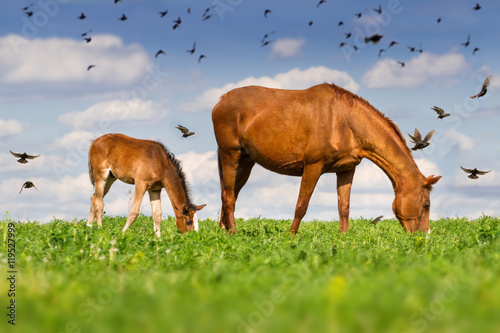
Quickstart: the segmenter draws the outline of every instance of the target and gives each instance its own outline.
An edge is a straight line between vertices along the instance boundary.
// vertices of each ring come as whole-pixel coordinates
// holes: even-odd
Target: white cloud
[[[142,123],[152,123],[166,116],[167,112],[160,106],[151,101],[143,101],[135,99],[126,101],[119,100],[115,100],[100,102],[90,107],[83,111],[73,111],[59,116],[58,120],[62,123],[73,127],[79,129],[96,130],[103,133],[113,131],[113,128],[123,125]]]
[[[23,129],[23,126],[19,121],[11,119],[12,120],[6,120],[0,119],[0,137],[6,137],[22,133]]]
[[[223,94],[235,88],[251,85],[258,85],[272,88],[289,89],[304,89],[317,84],[325,82],[334,83],[353,92],[358,92],[359,86],[348,73],[322,66],[316,66],[305,70],[301,70],[296,68],[284,73],[277,74],[273,77],[266,76],[257,78],[253,77],[248,77],[235,83],[229,83],[222,87],[209,89],[196,98],[193,102],[184,104],[183,109],[186,111],[196,111],[213,108]]]
[[[439,55],[424,52],[418,56],[406,62],[405,67],[401,67],[394,59],[386,59],[378,62],[370,69],[365,74],[362,79],[363,84],[369,88],[412,88],[423,85],[431,78],[444,78],[453,77],[459,75],[470,67],[465,60],[465,58],[462,54],[454,53]]]
[[[7,99],[22,92],[24,96],[28,95],[32,98],[48,98],[52,96],[72,95],[79,96],[86,94],[103,94],[124,89],[136,83],[140,85],[145,81],[147,87],[158,86],[157,78],[158,74],[150,75],[157,72],[144,49],[138,44],[126,44],[117,36],[106,34],[92,36],[93,40],[88,44],[83,41],[66,38],[36,38],[29,40],[17,35],[8,35],[0,38],[0,57],[2,61],[0,65],[0,96]],[[93,69],[87,70],[88,65],[96,65]]]
[[[445,131],[444,135],[445,139],[447,139],[458,146],[460,150],[469,150],[473,148],[474,146],[474,140],[471,138],[453,129],[450,129]]]
[[[272,48],[271,57],[280,59],[287,58],[295,58],[299,57],[303,55],[301,49],[305,43],[305,38],[287,38],[285,39],[281,39],[277,40],[272,44]]]

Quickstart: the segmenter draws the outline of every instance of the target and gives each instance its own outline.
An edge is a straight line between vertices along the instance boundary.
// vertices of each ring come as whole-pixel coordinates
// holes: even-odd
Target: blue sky
[[[403,133],[436,131],[429,147],[413,154],[424,175],[443,175],[431,196],[431,217],[498,215],[500,211],[500,117],[498,43],[500,2],[480,1],[481,10],[472,10],[477,1],[328,1],[317,7],[318,1],[260,1],[238,0],[192,1],[101,1],[33,0],[6,2],[0,14],[0,188],[0,212],[18,220],[82,219],[87,217],[92,190],[87,173],[87,150],[92,139],[109,132],[121,132],[135,137],[160,140],[181,160],[190,182],[196,204],[208,203],[199,216],[215,218],[220,210],[220,195],[215,156],[216,145],[210,116],[212,108],[222,94],[235,87],[253,84],[290,89],[303,89],[326,81],[342,86],[362,96],[396,122]],[[300,179],[274,174],[256,166],[237,203],[236,217],[293,218]],[[363,161],[356,171],[351,202],[351,217],[393,217],[391,206],[394,195],[388,178],[370,161]],[[325,174],[321,179],[312,198],[305,220],[338,220],[334,175]],[[105,200],[107,215],[128,215],[131,186],[116,182]],[[8,150],[43,155],[25,165],[18,164]],[[495,76],[487,94],[476,101],[468,97],[478,92],[484,79],[491,74]],[[477,180],[469,180],[459,166],[493,171]],[[198,134],[187,139],[181,139],[176,124],[183,124]],[[453,115],[441,121],[431,109],[435,104]],[[365,44],[363,38],[377,33],[384,36],[377,45]],[[19,190],[26,179],[33,181],[39,190],[28,189],[19,195]],[[164,192],[162,206],[164,215],[172,215],[172,208]],[[147,197],[143,200],[143,213],[151,214]],[[81,34],[90,30],[92,41],[86,44]],[[173,30],[173,19],[182,18],[180,28]],[[264,34],[269,34],[268,45],[260,46]],[[187,52],[195,41],[197,50],[192,55]],[[27,5],[34,15],[29,16],[21,9]],[[203,21],[203,14],[208,7],[211,17]],[[422,52],[410,52],[409,46],[422,48]],[[167,54],[154,58],[160,48]],[[83,21],[76,18],[83,12],[87,16]],[[166,10],[168,14],[161,18],[158,12]],[[470,35],[470,46],[462,46]],[[381,15],[373,10],[381,5]],[[129,18],[119,22],[123,13]],[[265,19],[265,9],[272,10]],[[389,48],[391,40],[399,43]],[[207,56],[198,63],[200,54]]]

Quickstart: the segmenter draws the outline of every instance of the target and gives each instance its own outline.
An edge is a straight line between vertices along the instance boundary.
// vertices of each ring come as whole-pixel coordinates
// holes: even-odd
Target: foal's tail
[[[93,175],[93,168],[90,160],[90,156],[89,159],[88,164],[89,172],[89,176],[91,184],[95,187],[95,183]]]

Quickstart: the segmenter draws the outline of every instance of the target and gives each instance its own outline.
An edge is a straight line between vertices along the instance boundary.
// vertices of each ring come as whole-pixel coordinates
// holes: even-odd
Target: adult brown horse
[[[235,203],[239,192],[246,182],[255,163],[277,173],[294,176],[302,176],[299,195],[290,232],[295,234],[307,209],[309,201],[319,177],[324,173],[337,173],[338,204],[340,219],[340,231],[348,231],[350,195],[351,186],[356,167],[363,158],[368,158],[381,168],[391,180],[395,194],[393,211],[403,227],[410,232],[418,230],[429,232],[430,190],[441,177],[424,177],[419,170],[401,133],[395,124],[365,100],[340,87],[325,83],[303,90],[285,90],[251,86],[234,89],[223,95],[211,113],[217,142],[222,204],[220,224],[232,233],[236,231],[234,216]]]
[[[139,213],[141,203],[146,190],[149,194],[154,222],[154,230],[157,235],[161,235],[160,228],[162,215],[160,198],[162,188],[166,189],[174,210],[178,229],[183,232],[198,229],[196,212],[206,205],[196,205],[192,204],[186,180],[179,161],[161,143],[154,141],[137,139],[121,134],[106,134],[96,139],[89,148],[89,174],[91,182],[95,188],[95,192],[91,197],[91,206],[87,225],[91,227],[96,218],[98,226],[102,227],[102,215],[104,206],[103,199],[114,182],[118,179],[128,184],[135,184],[134,198],[126,224],[122,231],[125,232],[136,219]]]

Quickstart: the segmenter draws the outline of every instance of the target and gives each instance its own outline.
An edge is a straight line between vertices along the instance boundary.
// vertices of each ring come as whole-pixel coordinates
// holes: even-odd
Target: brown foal
[[[177,228],[182,232],[193,230],[198,230],[198,219],[195,211],[201,210],[206,205],[195,205],[191,203],[188,187],[180,163],[161,143],[149,140],[136,139],[122,134],[106,134],[96,139],[89,148],[89,174],[91,182],[95,188],[95,192],[91,197],[91,205],[87,225],[91,227],[96,218],[98,226],[102,227],[102,217],[104,205],[103,199],[114,182],[118,179],[128,184],[135,184],[134,198],[126,224],[122,231],[125,232],[136,219],[139,213],[142,200],[146,190],[149,194],[154,222],[154,232],[160,237],[161,214],[161,188],[165,188],[172,204],[176,219]]]

